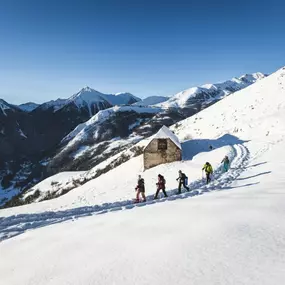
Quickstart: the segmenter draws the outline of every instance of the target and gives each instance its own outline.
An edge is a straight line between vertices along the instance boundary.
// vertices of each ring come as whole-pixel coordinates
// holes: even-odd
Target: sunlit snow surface
[[[17,284],[103,284],[143,284],[244,285],[284,285],[285,271],[285,202],[284,198],[285,180],[284,176],[285,160],[284,146],[285,126],[285,69],[281,69],[272,75],[239,92],[232,95],[172,128],[182,143],[183,161],[159,166],[143,172],[141,156],[132,159],[111,171],[56,199],[1,211],[0,226],[1,235],[0,252],[0,269],[1,283],[10,285]],[[131,200],[135,194],[134,190],[138,173],[144,176],[146,183],[147,203],[133,204]],[[156,177],[160,173],[165,175],[169,197],[153,201]],[[176,180],[179,168],[189,176],[191,191],[176,195],[177,187]],[[211,162],[215,170],[213,182],[206,187],[200,170],[205,161]],[[228,173],[223,173],[220,162],[226,153],[230,157],[231,167]]]

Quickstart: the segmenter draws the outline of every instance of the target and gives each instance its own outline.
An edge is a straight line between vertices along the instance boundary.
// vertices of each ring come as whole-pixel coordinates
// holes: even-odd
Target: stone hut
[[[151,140],[145,148],[143,153],[144,159],[144,168],[145,170],[160,164],[169,163],[175,161],[180,161],[182,158],[182,149],[179,140],[176,135],[165,126],[163,126],[158,132],[157,134],[153,136]]]

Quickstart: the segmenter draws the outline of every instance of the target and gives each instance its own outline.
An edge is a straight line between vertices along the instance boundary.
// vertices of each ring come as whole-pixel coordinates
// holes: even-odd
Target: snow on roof
[[[181,145],[177,136],[170,130],[165,126],[161,126],[163,127],[151,138],[149,142],[146,146],[147,147],[150,142],[154,139],[167,139],[169,138],[178,148],[182,149]]]

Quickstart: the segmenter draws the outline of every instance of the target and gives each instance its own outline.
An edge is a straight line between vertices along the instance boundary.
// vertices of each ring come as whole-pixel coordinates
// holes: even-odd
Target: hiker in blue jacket
[[[221,163],[223,163],[223,167],[225,172],[227,172],[229,169],[230,162],[228,156],[225,156]]]

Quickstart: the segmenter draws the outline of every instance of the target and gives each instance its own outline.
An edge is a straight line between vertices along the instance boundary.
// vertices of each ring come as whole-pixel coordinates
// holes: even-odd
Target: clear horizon
[[[143,98],[150,96],[171,96],[183,90],[208,83],[217,83],[248,73],[272,73],[284,65],[285,52],[284,19],[283,14],[285,3],[275,0],[265,3],[261,1],[239,1],[236,5],[225,0],[215,1],[206,0],[202,1],[152,1],[110,0],[100,1],[74,0],[68,1],[20,0],[8,1],[4,0],[1,4],[0,17],[0,34],[3,41],[0,46],[0,98],[12,104],[19,104],[29,102],[41,103],[59,98],[68,98],[84,87],[88,86],[103,93],[129,92],[138,97]]]

